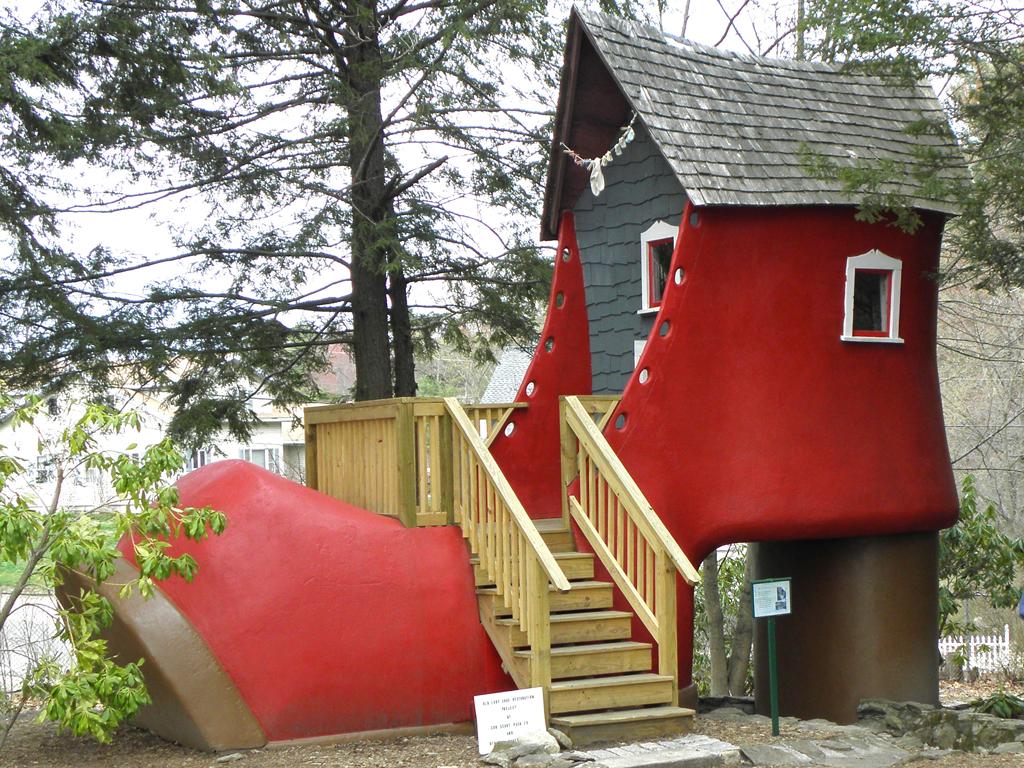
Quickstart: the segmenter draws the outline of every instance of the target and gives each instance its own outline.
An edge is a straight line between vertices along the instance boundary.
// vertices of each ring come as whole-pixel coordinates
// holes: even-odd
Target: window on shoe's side
[[[657,221],[641,233],[641,271],[642,297],[640,313],[655,313],[660,305],[667,281],[671,259],[678,231],[677,228],[663,221]]]
[[[844,308],[844,323],[841,336],[842,341],[863,342],[903,343],[899,333],[900,294],[902,265],[901,261],[888,256],[876,249],[863,254],[848,258],[846,264]]]

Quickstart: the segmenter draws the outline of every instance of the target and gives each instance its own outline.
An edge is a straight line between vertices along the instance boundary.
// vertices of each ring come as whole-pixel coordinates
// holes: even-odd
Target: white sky
[[[150,205],[141,209],[116,213],[77,213],[66,217],[68,239],[75,250],[82,252],[102,245],[116,253],[132,254],[148,259],[174,254],[174,245],[169,225],[206,215],[205,206],[200,202],[179,203]],[[690,0],[690,17],[687,28],[687,38],[712,46],[721,39],[728,26],[728,17],[719,0]],[[748,50],[743,41],[756,48],[756,34],[751,21],[756,18],[763,37],[773,40],[777,24],[768,14],[757,9],[755,0],[749,0],[735,28],[727,35],[721,47],[739,51]],[[144,293],[143,280],[169,279],[181,265],[168,268],[156,268],[119,278],[116,284],[117,290],[126,295],[137,296]],[[661,21],[663,30],[678,35],[682,27],[683,7],[686,0],[681,0],[667,9]],[[0,8],[12,11],[25,18],[41,5],[40,0],[3,0]],[[559,18],[567,17],[569,4],[556,0],[552,5],[552,14]],[[795,0],[780,0],[779,4],[786,14],[795,15]],[[90,184],[103,184],[103,177],[85,170],[83,176]],[[744,0],[720,0],[732,14]],[[551,109],[557,94],[552,93]],[[530,223],[531,228],[536,229],[536,223]]]

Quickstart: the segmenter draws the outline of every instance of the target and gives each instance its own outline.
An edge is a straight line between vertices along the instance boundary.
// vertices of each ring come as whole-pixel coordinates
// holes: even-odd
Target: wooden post
[[[539,687],[543,688],[546,720],[550,714],[551,660],[549,586],[547,575],[536,556],[531,553],[527,556],[528,626],[527,633],[531,648],[530,667],[530,679],[532,687]]]
[[[570,515],[568,501],[568,485],[577,474],[577,454],[578,448],[575,434],[570,428],[567,421],[567,404],[564,396],[559,398],[560,438],[561,468],[561,483],[560,492],[563,524],[569,529]]]
[[[318,490],[317,460],[317,433],[315,424],[306,423],[304,427],[305,437],[305,485],[311,489]]]
[[[417,469],[414,404],[412,401],[398,400],[395,403],[396,455],[398,474],[398,519],[406,527],[417,527]]]
[[[439,429],[439,458],[440,508],[446,516],[446,524],[451,525],[455,524],[454,501],[454,484],[455,462],[453,436],[453,428],[450,414],[446,410],[444,414],[438,421]]]
[[[676,568],[663,548],[658,547],[655,558],[656,565],[655,604],[655,613],[658,629],[657,637],[659,665],[659,674],[673,677],[672,706],[678,706],[678,665]]]

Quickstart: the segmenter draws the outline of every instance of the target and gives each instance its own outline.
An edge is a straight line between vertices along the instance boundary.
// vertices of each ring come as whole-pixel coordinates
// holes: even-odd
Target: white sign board
[[[778,578],[776,579],[759,580],[752,583],[753,599],[753,614],[755,618],[759,618],[791,614],[791,587],[789,578]]]
[[[493,694],[475,696],[474,701],[480,755],[489,754],[497,742],[510,740],[531,732],[546,732],[546,723],[544,710],[543,689],[533,688]]]

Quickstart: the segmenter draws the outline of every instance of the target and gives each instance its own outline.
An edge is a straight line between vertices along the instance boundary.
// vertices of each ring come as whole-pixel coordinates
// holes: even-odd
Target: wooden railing
[[[305,409],[306,449],[306,481],[308,486],[346,502],[380,514],[396,517],[407,527],[451,524],[453,520],[453,475],[450,416],[443,398],[396,398],[331,406],[316,406]],[[489,444],[513,409],[526,404],[512,403],[467,406],[471,420],[486,437],[485,444]]]
[[[380,514],[397,517],[405,522],[416,516],[416,480],[414,419],[411,399],[392,400],[307,408],[305,412],[306,447],[306,485],[333,497]]]
[[[452,437],[450,420],[443,402],[434,400],[427,401],[416,399],[411,404],[413,424],[415,431],[414,443],[415,447],[416,506],[415,525],[420,526],[443,525],[453,523],[452,512],[453,507],[452,494]]]
[[[621,395],[582,395],[574,396],[574,400],[592,419],[598,432],[602,431],[614,412],[615,408],[621,400]],[[576,464],[577,439],[571,430],[565,430],[564,402],[560,406],[561,420],[561,474],[563,488],[579,474]],[[567,528],[570,523],[570,512],[568,495],[562,492],[561,505],[563,523]]]
[[[511,413],[518,408],[526,408],[526,403],[503,403],[501,404],[477,404],[467,405],[463,407],[472,424],[478,427],[480,434],[484,441],[485,445],[489,446],[497,435]]]
[[[526,635],[531,649],[530,670],[530,685],[548,689],[551,682],[550,653],[549,584],[562,593],[570,591],[570,584],[481,438],[477,427],[456,399],[447,397],[445,404],[451,419],[453,436],[455,521],[460,525],[471,547],[521,629]]]
[[[678,679],[676,623],[676,572],[691,585],[698,583],[699,575],[654,511],[635,482],[610,447],[579,398],[571,396],[561,398],[562,475],[568,511],[617,585],[658,645],[659,673]],[[568,491],[578,477],[578,497]],[[674,704],[679,700],[675,690]]]
[[[603,431],[607,422],[611,417],[615,408],[621,400],[621,395],[613,395],[603,394],[601,395],[580,395],[575,397],[584,409],[595,421],[598,431]]]

